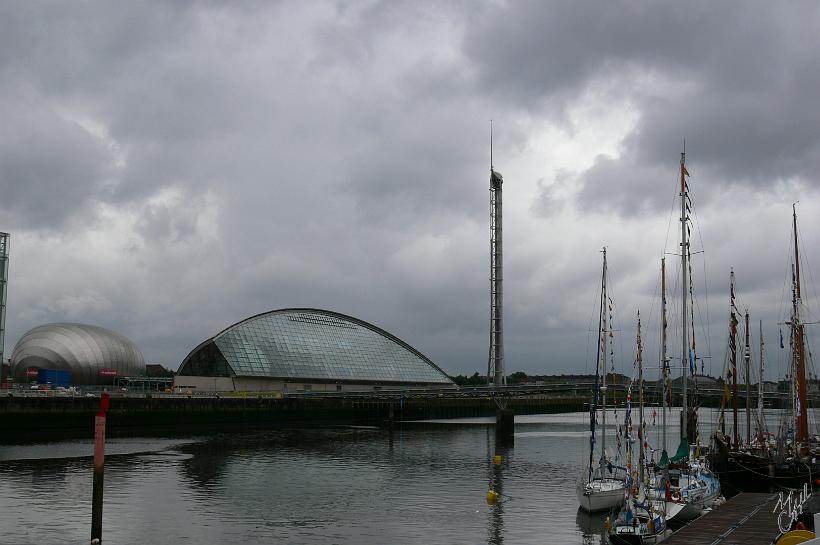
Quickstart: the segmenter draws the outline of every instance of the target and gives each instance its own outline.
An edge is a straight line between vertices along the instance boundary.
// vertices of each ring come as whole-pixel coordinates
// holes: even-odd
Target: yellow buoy
[[[815,534],[812,532],[804,530],[793,530],[782,535],[777,542],[777,545],[794,545],[808,541],[815,538]]]
[[[491,489],[487,492],[486,496],[486,500],[488,504],[493,504],[497,502],[498,498],[498,493]]]
[[[494,464],[497,466],[501,465],[503,460],[501,455],[495,455],[494,458]]]

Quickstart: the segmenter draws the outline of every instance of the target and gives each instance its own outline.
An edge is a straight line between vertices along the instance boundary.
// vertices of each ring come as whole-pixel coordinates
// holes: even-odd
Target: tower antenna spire
[[[490,162],[491,172],[493,169],[493,121],[491,118],[490,123]]]

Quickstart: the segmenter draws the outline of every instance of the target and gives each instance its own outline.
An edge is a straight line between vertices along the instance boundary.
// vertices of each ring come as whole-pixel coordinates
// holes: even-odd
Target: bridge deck
[[[779,532],[777,522],[777,513],[772,513],[777,501],[777,495],[768,493],[741,493],[714,510],[684,526],[662,543],[666,545],[770,545]]]

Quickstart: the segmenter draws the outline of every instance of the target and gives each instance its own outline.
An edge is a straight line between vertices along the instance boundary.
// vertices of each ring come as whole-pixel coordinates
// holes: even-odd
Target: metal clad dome
[[[138,376],[145,375],[145,362],[143,356],[132,341],[120,334],[98,326],[72,323],[57,323],[38,326],[25,333],[16,344],[12,353],[11,364],[14,381],[28,382],[27,370],[32,367],[59,370],[69,370],[71,384],[89,384],[110,383],[110,379],[101,378],[98,373],[102,369],[112,369],[117,371],[118,376]]]
[[[229,327],[197,347],[185,358],[178,371],[179,375],[204,375],[235,376],[328,381],[363,381],[385,383],[452,384],[450,378],[428,358],[408,344],[387,332],[362,320],[331,311],[305,308],[275,310],[251,317]]]

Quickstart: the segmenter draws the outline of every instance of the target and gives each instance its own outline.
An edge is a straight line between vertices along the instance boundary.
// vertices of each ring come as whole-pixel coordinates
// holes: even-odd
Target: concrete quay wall
[[[494,400],[489,398],[444,398],[389,400],[367,400],[255,397],[171,397],[162,394],[120,397],[115,394],[111,399],[107,429],[108,436],[130,436],[205,432],[249,428],[337,425],[389,425],[398,421],[487,416],[494,416],[497,408]],[[1,396],[0,404],[0,442],[7,443],[39,439],[93,436],[93,418],[99,408],[99,399],[92,397]],[[508,400],[508,406],[517,414],[532,414],[582,411],[588,407],[587,397],[532,396]]]

